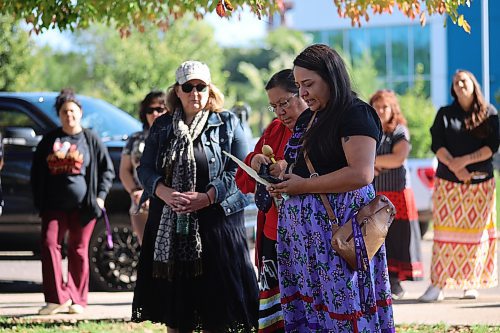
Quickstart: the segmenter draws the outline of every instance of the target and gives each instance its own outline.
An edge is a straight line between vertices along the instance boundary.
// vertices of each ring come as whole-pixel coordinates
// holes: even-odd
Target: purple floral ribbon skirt
[[[360,276],[332,249],[330,242],[332,235],[332,226],[319,195],[304,195],[292,196],[281,205],[278,226],[278,257],[279,279],[286,332],[395,332],[385,247],[383,246],[370,262],[370,269]],[[339,194],[329,194],[328,198],[342,226],[360,208],[375,197],[373,186],[369,185],[355,191]]]

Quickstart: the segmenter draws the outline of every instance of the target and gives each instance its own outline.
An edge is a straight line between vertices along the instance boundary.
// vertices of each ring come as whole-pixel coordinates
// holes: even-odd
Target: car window
[[[97,132],[104,139],[119,139],[141,130],[142,127],[140,122],[128,114],[114,106],[102,100],[86,98],[82,98],[83,116],[82,125],[87,128],[91,128]]]
[[[0,128],[11,127],[28,127],[33,129],[37,135],[42,134],[41,129],[37,123],[30,117],[26,114],[20,111],[16,110],[6,109],[7,110],[0,109]]]
[[[83,112],[82,125],[83,127],[92,129],[97,132],[104,141],[111,140],[117,140],[126,139],[127,136],[142,129],[141,123],[136,119],[127,113],[111,104],[99,99],[79,95],[77,96],[81,103]],[[55,95],[40,97],[33,95],[25,98],[41,109],[51,120],[60,126],[60,121],[54,108]]]

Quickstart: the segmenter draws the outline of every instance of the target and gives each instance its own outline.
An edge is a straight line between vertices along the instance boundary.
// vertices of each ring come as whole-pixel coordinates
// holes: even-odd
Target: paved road
[[[0,316],[17,316],[30,318],[60,320],[65,321],[83,319],[129,319],[133,294],[129,292],[113,293],[102,293],[92,292],[89,296],[89,306],[84,314],[78,315],[59,314],[54,316],[45,317],[36,315],[37,310],[44,304],[41,289],[41,270],[39,261],[0,261]],[[407,292],[403,300],[394,302],[395,321],[397,324],[406,323],[420,323],[433,324],[443,322],[456,325],[479,324],[500,325],[500,287],[494,288],[482,291],[479,300],[460,300],[461,291],[445,291],[445,301],[432,304],[425,304],[419,303],[415,300],[425,291],[429,280],[416,282],[403,282],[403,286]],[[426,270],[429,266],[432,242],[426,239],[423,243],[423,254]]]
[[[406,323],[413,323],[434,324],[442,322],[455,325],[481,324],[496,325],[500,325],[500,287],[488,289],[480,290],[480,297],[476,300],[462,300],[463,291],[455,290],[445,290],[445,300],[437,303],[420,303],[415,300],[424,293],[428,286],[430,280],[429,273],[432,245],[432,241],[428,235],[423,242],[422,251],[425,273],[425,277],[424,281],[405,281],[401,283],[406,292],[405,297],[399,301],[394,301],[394,311],[395,321],[397,324]]]

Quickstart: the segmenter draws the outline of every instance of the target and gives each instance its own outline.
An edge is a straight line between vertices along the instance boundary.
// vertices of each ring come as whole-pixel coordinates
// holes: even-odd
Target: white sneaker
[[[427,303],[430,302],[442,301],[444,298],[444,294],[441,288],[431,285],[427,288],[427,289],[423,295],[418,298],[418,301]]]
[[[71,305],[70,305],[68,313],[71,314],[82,314],[84,311],[84,307],[81,305],[77,304],[73,304]]]
[[[464,294],[462,298],[463,299],[477,299],[479,297],[479,293],[477,289],[466,289],[465,291],[464,289]]]
[[[39,316],[40,315],[51,315],[63,312],[68,311],[68,307],[70,306],[72,302],[70,298],[69,300],[62,304],[52,303],[48,303],[38,311]]]

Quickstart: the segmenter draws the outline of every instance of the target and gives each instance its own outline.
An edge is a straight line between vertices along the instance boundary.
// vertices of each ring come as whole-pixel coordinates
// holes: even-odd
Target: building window
[[[388,29],[384,28],[373,28],[370,32],[370,52],[375,64],[378,74],[382,81],[386,81],[385,77],[388,75],[388,65],[389,67],[387,56],[388,49],[386,44],[387,34]]]
[[[424,93],[430,97],[430,27],[417,25],[402,25],[400,26],[392,26],[372,28],[358,28],[322,31],[316,31],[312,32],[314,42],[327,44],[336,49],[350,56],[353,66],[362,66],[363,62],[361,61],[363,52],[369,52],[374,61],[378,75],[377,78],[380,83],[380,88],[387,88],[395,90],[398,94],[404,94],[408,88],[413,86],[419,74],[424,81]],[[421,63],[422,73],[417,73],[417,67]]]

